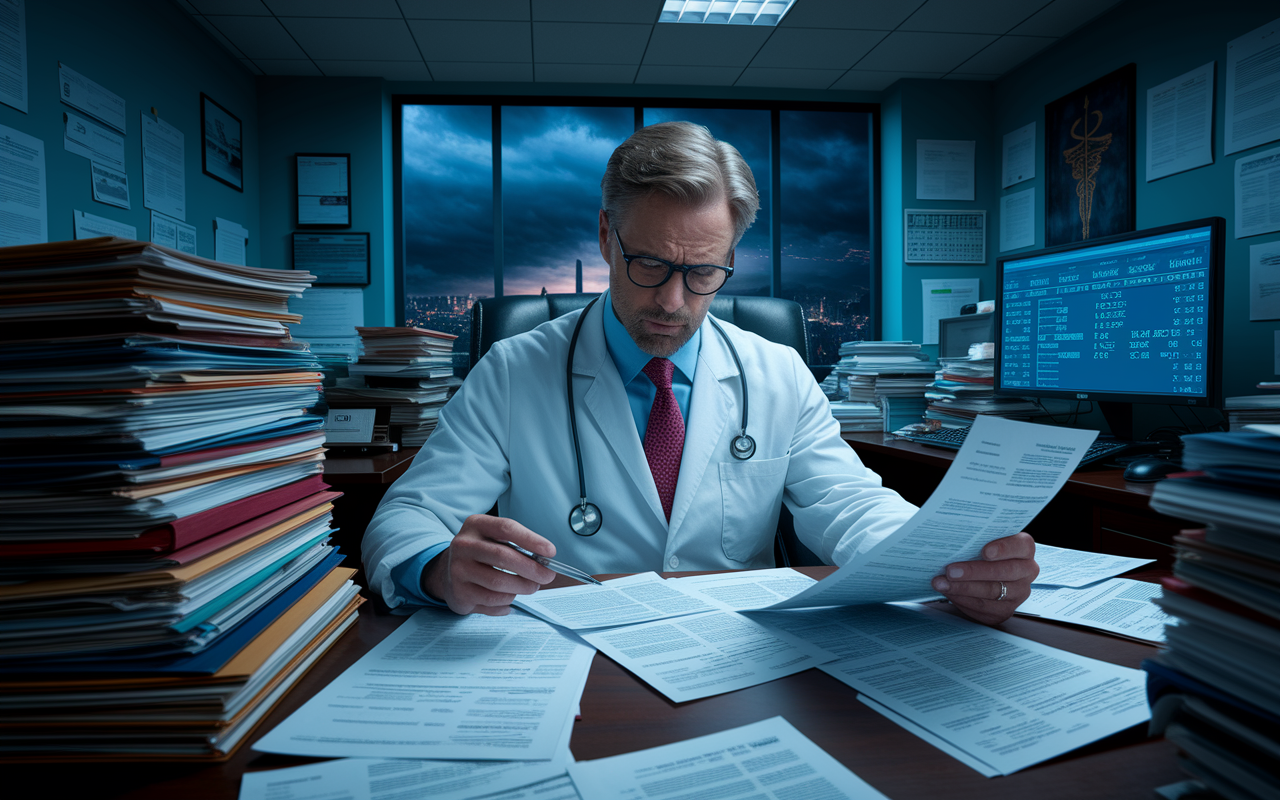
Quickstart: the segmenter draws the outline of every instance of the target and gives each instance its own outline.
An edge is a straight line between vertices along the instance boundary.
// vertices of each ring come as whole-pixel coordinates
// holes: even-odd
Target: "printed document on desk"
[[[716,798],[720,800],[757,800],[785,798],[820,798],[824,800],[884,800],[884,796],[802,734],[782,717],[775,717],[718,733],[631,753],[573,764],[568,769],[581,797],[593,800],[628,800],[642,797],[648,800],[674,800],[691,797]]]
[[[256,751],[324,757],[428,758],[450,760],[550,760],[558,756],[595,652],[572,635],[521,612],[502,617],[458,616],[446,610],[422,609],[253,746]]]
[[[512,604],[556,625],[577,631],[637,624],[674,617],[725,609],[721,604],[686,593],[672,581],[665,580],[652,571],[606,581],[600,586],[585,584],[540,591],[532,595],[518,597]]]
[[[850,631],[850,657],[819,668],[998,772],[1007,775],[1149,720],[1144,672],[1080,656],[1031,641],[927,607],[879,604],[834,609]]]
[[[1119,578],[1115,578],[1082,588],[1032,586],[1030,597],[1017,610],[1017,614],[1079,625],[1148,643],[1165,642],[1165,624],[1175,621],[1151,600],[1162,592],[1160,584]]]
[[[820,583],[768,608],[796,608],[909,600],[935,595],[930,582],[950,562],[980,560],[982,548],[992,540],[1019,533],[1057,493],[1079,463],[1097,432],[1052,427],[980,415],[943,479],[923,507],[899,529],[866,552],[860,553]]]

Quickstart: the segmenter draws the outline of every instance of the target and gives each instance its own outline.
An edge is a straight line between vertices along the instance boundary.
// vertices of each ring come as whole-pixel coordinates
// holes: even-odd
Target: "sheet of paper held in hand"
[[[779,716],[747,725],[684,741],[597,760],[577,762],[568,768],[581,797],[593,800],[685,800],[689,798],[715,798],[719,800],[884,800],[881,794]]]
[[[830,576],[807,589],[768,608],[797,608],[907,600],[935,595],[930,582],[948,563],[981,560],[981,548],[992,540],[1019,533],[1060,490],[1096,436],[1096,432],[1046,426],[979,415],[947,473],[923,507],[899,529],[866,552],[860,553]]]
[[[569,633],[520,612],[502,617],[458,616],[447,610],[425,609],[419,611],[252,747],[257,751],[306,756],[494,760],[549,760],[561,756],[564,736],[582,692],[594,651]]]

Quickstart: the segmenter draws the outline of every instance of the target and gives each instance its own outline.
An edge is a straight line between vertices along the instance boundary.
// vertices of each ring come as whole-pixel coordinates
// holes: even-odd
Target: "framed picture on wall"
[[[331,228],[351,226],[350,184],[351,160],[349,153],[297,153],[296,157],[297,185],[297,218],[299,227],[314,227]]]
[[[240,119],[205,94],[201,92],[202,171],[207,175],[243,193],[243,170],[242,127]]]
[[[1131,63],[1080,88],[1045,106],[1046,129],[1045,162],[1046,190],[1045,213],[1045,247],[1135,230],[1136,221],[1135,198],[1135,139],[1136,65]]]

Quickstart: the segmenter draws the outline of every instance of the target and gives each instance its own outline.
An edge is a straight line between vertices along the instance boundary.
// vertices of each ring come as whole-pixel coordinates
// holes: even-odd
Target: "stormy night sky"
[[[605,289],[608,269],[600,256],[596,234],[600,178],[611,151],[633,131],[633,108],[509,107],[502,108],[504,294],[574,291],[574,260],[583,260],[585,292]],[[406,231],[406,289],[409,296],[490,296],[494,293],[491,107],[487,106],[405,106],[403,116],[403,184]],[[838,299],[869,283],[869,114],[846,112],[784,111],[780,112],[783,233],[783,295],[807,290]],[[755,175],[762,202],[761,214],[736,251],[736,273],[724,291],[743,294],[769,293],[769,111],[648,107],[644,112],[645,124],[680,118],[698,122],[740,150]]]

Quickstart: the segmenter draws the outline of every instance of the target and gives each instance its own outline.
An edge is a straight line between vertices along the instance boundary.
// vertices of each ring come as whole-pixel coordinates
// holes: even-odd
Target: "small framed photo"
[[[202,171],[207,175],[239,191],[244,192],[242,138],[242,125],[240,120],[206,94],[201,93]]]
[[[297,177],[297,219],[299,227],[350,227],[352,223],[350,196],[351,157],[349,153],[297,153],[296,157]]]
[[[370,282],[370,234],[353,232],[328,233],[316,232],[293,232],[292,238],[293,268],[311,273],[316,276],[315,285],[367,286]]]

